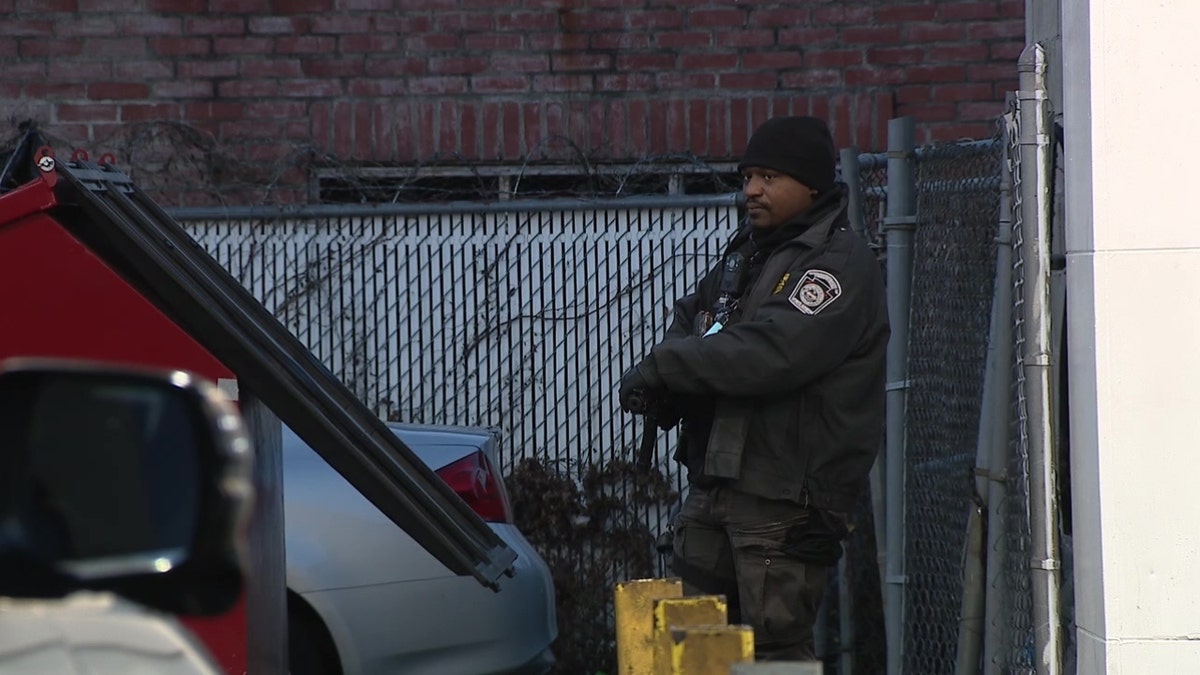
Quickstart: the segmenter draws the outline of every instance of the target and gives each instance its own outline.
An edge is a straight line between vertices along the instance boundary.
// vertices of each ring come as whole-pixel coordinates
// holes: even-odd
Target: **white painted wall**
[[[1200,37],[1200,1],[1063,0],[1063,44],[1072,452],[1076,602],[1079,645],[1079,673],[1200,673],[1200,195],[1192,159],[1200,148]]]

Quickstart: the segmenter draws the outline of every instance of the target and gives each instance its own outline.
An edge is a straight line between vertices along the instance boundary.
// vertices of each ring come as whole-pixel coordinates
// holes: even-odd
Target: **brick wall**
[[[873,151],[884,147],[886,120],[912,114],[919,121],[919,141],[986,136],[1008,90],[1016,88],[1016,58],[1023,46],[1023,0],[721,0],[341,0],[0,0],[0,112],[7,117],[35,116],[59,139],[128,157],[134,130],[165,122],[242,161],[271,162],[300,150],[346,162],[516,161],[579,151],[594,159],[634,159],[650,154],[690,153],[711,161],[736,157],[754,125],[777,113],[815,114],[830,119],[839,143]]]

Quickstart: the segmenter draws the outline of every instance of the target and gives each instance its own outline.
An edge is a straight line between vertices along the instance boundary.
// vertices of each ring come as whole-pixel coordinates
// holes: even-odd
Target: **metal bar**
[[[912,275],[912,254],[916,211],[914,163],[915,124],[911,117],[890,120],[888,124],[888,201],[884,227],[887,255],[887,302],[891,333],[887,349],[887,382],[892,383],[905,382],[908,377],[908,346]],[[886,626],[888,651],[887,673],[894,675],[902,671],[903,659],[905,584],[904,537],[905,519],[904,486],[906,430],[905,419],[907,388],[898,386],[887,390],[886,423],[886,493],[887,582],[885,593]]]
[[[571,211],[579,210],[594,211],[609,209],[654,209],[691,208],[735,205],[737,192],[717,195],[638,196],[614,198],[580,199],[515,200],[488,203],[470,202],[458,202],[407,204],[319,204],[290,207],[273,206],[223,207],[181,207],[167,211],[176,220],[220,220],[400,216],[422,216],[446,214],[515,213]]]
[[[516,554],[339,381],[231,275],[211,258],[161,208],[133,186],[121,184],[122,174],[111,167],[84,166],[102,179],[85,182],[75,177],[73,165],[59,164],[60,188],[68,193],[53,214],[75,236],[230,369],[317,452],[386,515],[456,574],[472,574],[488,587],[498,588],[498,578],[510,571]],[[102,180],[111,171],[114,181]]]
[[[1033,591],[1034,665],[1038,675],[1059,675],[1062,671],[1063,644],[1060,611],[1060,556],[1058,534],[1057,475],[1051,405],[1050,284],[1050,249],[1049,232],[1051,215],[1049,134],[1045,84],[1046,62],[1044,49],[1035,43],[1025,49],[1018,63],[1020,89],[1018,93],[1020,125],[1019,148],[1021,155],[1023,290],[1024,347],[1021,361],[1026,387],[1025,395],[1028,447],[1031,578]]]

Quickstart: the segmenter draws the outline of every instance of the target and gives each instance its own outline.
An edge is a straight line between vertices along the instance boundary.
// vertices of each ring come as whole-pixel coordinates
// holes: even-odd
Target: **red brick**
[[[152,56],[146,48],[146,37],[85,37],[83,43],[83,54],[103,54],[110,59],[123,59],[127,56]]]
[[[58,37],[83,36],[111,36],[117,31],[115,18],[109,17],[81,16],[77,15],[66,19],[56,21],[54,25],[54,32]]]
[[[453,75],[466,74],[478,74],[488,70],[489,63],[485,57],[446,56],[448,57],[437,57],[429,59],[429,72],[433,74]]]
[[[250,120],[236,120],[224,122],[220,124],[221,135],[227,139],[266,139],[277,138],[281,135],[282,125],[276,121],[264,120]]]
[[[865,67],[858,68],[847,68],[844,72],[845,84],[851,88],[861,86],[895,85],[906,81],[905,70],[893,68]]]
[[[53,20],[35,19],[22,19],[10,17],[6,17],[4,21],[0,21],[0,35],[15,37],[48,37],[54,34],[54,24]]]
[[[496,17],[496,29],[501,30],[515,30],[524,32],[541,31],[550,31],[558,28],[557,18],[553,13],[543,12],[534,13],[526,12],[513,12],[511,13],[499,13]],[[605,22],[600,20],[603,15],[617,13],[595,12],[588,12],[587,16],[588,20],[588,30],[601,30],[614,28],[611,22]],[[566,19],[564,16],[564,27]]]
[[[481,159],[499,159],[503,157],[503,149],[501,141],[502,131],[500,127],[502,112],[501,105],[495,102],[484,102],[482,109],[482,121],[480,130],[481,136]]]
[[[332,144],[335,155],[343,159],[350,159],[353,155],[353,126],[350,122],[352,111],[352,105],[345,101],[340,101],[335,104],[331,117],[333,124]]]
[[[416,159],[415,148],[410,130],[413,126],[412,107],[406,100],[392,106],[392,113],[388,120],[390,127],[387,135],[393,147],[392,154],[395,161],[404,162],[410,162]]]
[[[667,103],[666,112],[668,151],[688,151],[687,140],[687,129],[685,114],[685,106],[683,100],[672,100]]]
[[[219,56],[246,54],[258,55],[263,54],[269,54],[273,52],[273,39],[262,37],[214,37],[213,42],[213,52]]]
[[[730,154],[730,140],[729,130],[730,118],[728,101],[723,98],[709,98],[708,103],[709,142],[708,152],[709,156],[726,156]]]
[[[743,97],[730,98],[729,107],[730,143],[731,153],[741,152],[744,148],[751,132],[748,101]]]
[[[56,106],[56,120],[71,122],[85,121],[89,122],[100,121],[116,121],[118,117],[118,106],[108,104],[79,104],[61,103]]]
[[[1014,41],[1010,42],[1001,42],[991,44],[988,49],[988,54],[991,59],[996,60],[1006,60],[1015,62],[1024,50],[1026,44],[1022,41]]]
[[[815,8],[811,11],[812,23],[816,25],[829,24],[844,24],[867,25],[873,23],[873,9],[869,6],[849,6],[842,4]]]
[[[72,99],[83,99],[86,95],[86,85],[82,83],[72,83],[50,82],[41,79],[33,81],[25,82],[23,86],[23,95],[28,98],[35,99],[57,100]],[[18,82],[5,82],[0,84],[8,90],[12,88],[11,98],[16,98],[22,94],[22,84]]]
[[[636,156],[636,152],[630,147],[629,134],[628,105],[624,100],[613,100],[608,103],[607,118],[607,128],[605,132],[611,149],[611,156],[622,158]]]
[[[494,30],[496,26],[495,12],[439,12],[434,17],[434,29],[444,31],[460,31],[477,32]]]
[[[353,118],[354,130],[354,156],[361,160],[368,160],[373,158],[374,152],[373,124],[372,119],[374,111],[371,103],[364,101],[354,103],[354,114]]]
[[[120,109],[120,120],[124,122],[153,121],[159,121],[176,120],[180,118],[180,106],[172,103],[150,103],[148,104],[121,104]]]
[[[709,27],[729,29],[745,27],[747,20],[747,13],[739,9],[692,9],[687,12],[687,24],[692,27]]]
[[[149,89],[145,84],[135,83],[103,82],[92,82],[87,85],[88,98],[95,100],[118,100],[141,99],[146,98],[149,94]]]
[[[968,21],[995,18],[1000,16],[999,8],[995,0],[988,1],[960,2],[942,3],[938,5],[937,16],[941,21]]]
[[[668,31],[654,34],[654,41],[656,46],[663,49],[710,48],[714,43],[714,36],[711,32],[699,31]]]
[[[917,104],[898,106],[897,112],[901,115],[906,116],[910,115],[920,122],[943,122],[957,120],[957,110],[955,105],[950,103],[931,103],[929,104]]]
[[[1025,12],[1025,0],[1000,0],[1000,11],[1002,16],[1009,18],[1024,18]]]
[[[1015,63],[993,63],[991,64],[971,64],[966,67],[966,77],[967,81],[977,82],[993,80],[1007,81],[1010,80],[1015,81],[1017,74],[1017,68]]]
[[[394,79],[372,78],[370,79],[354,79],[346,83],[346,93],[352,97],[402,97],[409,93],[408,81],[398,78]]]
[[[589,74],[539,74],[532,77],[532,89],[538,93],[583,92],[593,91],[593,77]]]
[[[787,69],[800,67],[803,63],[803,58],[800,51],[781,50],[777,51],[747,52],[742,57],[742,65],[745,70],[768,69]]]
[[[365,16],[333,15],[335,16],[317,16],[312,18],[310,22],[310,32],[317,34],[325,34],[340,35],[358,33],[365,33],[370,31],[370,18]]]
[[[959,45],[936,45],[928,47],[928,62],[933,63],[943,62],[948,63],[960,63],[985,60],[988,58],[988,48],[986,44],[980,43],[967,43]]]
[[[503,146],[503,158],[516,160],[521,158],[522,138],[520,134],[522,119],[520,103],[509,101],[504,103],[503,108],[501,135]]]
[[[897,26],[873,26],[869,27],[846,27],[841,32],[841,37],[844,43],[853,44],[878,44],[882,43],[893,44],[902,44],[901,28]]]
[[[281,2],[276,2],[275,12],[280,13],[306,13],[325,14],[333,12],[335,8],[335,0],[284,0]]]
[[[910,23],[903,28],[904,40],[910,43],[950,42],[959,42],[967,39],[967,28],[965,24],[914,23]]]
[[[405,50],[422,51],[449,51],[462,49],[462,37],[457,35],[437,34],[425,34],[406,37],[404,41]]]
[[[209,9],[208,0],[145,0],[145,10],[156,13],[163,14],[169,14],[173,13],[182,14],[197,14],[205,12]]]
[[[583,53],[569,53],[565,54],[555,54],[551,56],[551,71],[605,70],[612,68],[612,58],[609,54]]]
[[[216,78],[237,77],[239,70],[239,61],[231,60],[206,60],[195,60],[179,61],[177,67],[179,77],[187,79],[196,78]]]
[[[195,55],[207,55],[212,53],[212,43],[208,38],[194,37],[151,37],[148,42],[152,52],[159,55],[168,56]]]
[[[414,77],[410,79],[410,93],[416,95],[439,95],[464,93],[467,89],[467,78],[459,76],[431,77]]]
[[[612,92],[647,91],[654,87],[654,77],[647,73],[618,73],[614,74],[598,74],[595,77],[597,91]]]
[[[420,33],[431,31],[433,23],[430,15],[423,15],[405,14],[400,16],[378,15],[372,17],[372,31],[376,32],[395,33],[399,34]]]
[[[708,110],[706,102],[702,100],[693,100],[686,103],[686,125],[689,133],[687,138],[688,150],[692,153],[703,157],[709,153],[709,142],[711,138],[711,130],[707,114]]]
[[[208,0],[208,12],[213,15],[230,14],[246,14],[267,15],[275,13],[272,0]],[[285,5],[292,3],[281,3]]]
[[[645,49],[651,46],[650,35],[646,33],[607,32],[603,33],[595,33],[590,36],[589,44],[592,49],[617,50]]]
[[[301,62],[301,72],[304,77],[313,78],[358,78],[363,76],[365,60],[361,57],[335,58],[322,58],[306,59]]]
[[[519,73],[542,72],[549,70],[549,59],[546,55],[526,54],[494,54],[490,62],[492,70],[497,73]]]
[[[628,103],[629,136],[628,151],[628,157],[638,156],[651,151],[647,136],[649,126],[648,103],[642,99],[626,99]]]
[[[541,148],[543,140],[545,140],[545,134],[541,127],[543,117],[537,104],[525,102],[522,106],[522,126],[524,143],[522,153],[526,159],[539,159],[540,156],[534,154],[535,149],[540,151],[540,155],[544,155],[544,148]]]
[[[717,31],[714,35],[714,43],[720,47],[739,47],[746,48],[773,47],[775,43],[775,31],[769,30],[734,30],[732,31]]]
[[[48,57],[59,58],[79,56],[84,53],[84,41],[80,39],[58,39],[20,38],[17,42],[19,56],[23,59],[32,59]]]
[[[144,81],[156,79],[170,78],[175,76],[176,70],[173,62],[162,60],[131,60],[127,59],[112,63],[112,78],[118,80],[127,80]]]
[[[716,85],[716,74],[701,72],[674,71],[658,73],[655,77],[656,86],[661,89],[668,90],[714,89]]]
[[[920,84],[918,85],[902,85],[894,89],[896,102],[902,104],[930,102],[934,100],[934,87],[927,84]]]
[[[681,70],[685,71],[722,70],[731,70],[737,68],[739,59],[738,54],[734,53],[706,52],[708,53],[686,54],[681,55],[679,60]]]
[[[779,45],[784,46],[813,46],[839,44],[837,28],[823,27],[818,28],[803,28],[783,29],[779,30]]]
[[[752,7],[746,24],[747,28],[763,28],[771,30],[775,30],[790,26],[812,26],[809,10],[794,6],[793,7],[772,9],[763,9]],[[801,3],[790,3],[795,6]]]
[[[845,83],[842,71],[826,69],[804,69],[804,70],[789,72],[780,74],[780,83],[783,89],[796,89],[830,87],[836,87],[841,86]]]
[[[395,53],[399,51],[400,37],[396,35],[371,33],[373,34],[361,34],[345,35],[337,37],[338,52],[342,54],[384,54]]]
[[[935,66],[915,66],[906,70],[907,82],[914,83],[960,82],[964,80],[966,72],[965,67],[960,65],[939,65]]]
[[[14,79],[21,79],[42,77],[50,81],[63,82],[86,82],[96,80],[110,80],[112,71],[111,63],[104,61],[83,62],[66,60],[50,60],[48,64],[38,62],[5,66],[3,74]]]
[[[721,73],[718,77],[718,87],[723,90],[752,89],[762,89],[771,90],[776,88],[778,84],[778,76],[774,73]]]
[[[887,48],[874,48],[867,50],[866,62],[875,65],[905,65],[923,63],[926,59],[926,49],[918,47],[891,47]]]
[[[146,16],[123,17],[118,24],[118,33],[124,35],[144,35],[149,36],[169,34],[176,35],[181,33],[182,21],[176,17]]]
[[[676,9],[660,11],[651,10],[643,11],[628,11],[623,14],[624,26],[636,30],[642,29],[657,30],[680,29],[685,25],[683,14]],[[694,27],[704,25],[696,22],[692,19],[695,12],[689,12],[687,24]]]
[[[472,92],[489,94],[525,92],[530,90],[530,80],[526,77],[506,75],[480,75],[469,78],[470,88]]]
[[[464,47],[469,51],[485,51],[490,52],[522,49],[524,45],[524,36],[519,34],[505,34],[496,33],[492,34],[474,34],[465,36]]]
[[[586,51],[590,46],[590,35],[582,32],[576,33],[565,33],[551,32],[549,33],[533,33],[526,36],[526,40],[531,50],[546,51]]]
[[[965,121],[971,120],[992,119],[1000,115],[1004,110],[1004,104],[1000,101],[994,102],[964,102],[958,104],[958,119]]]
[[[875,15],[877,23],[904,23],[916,21],[929,21],[935,18],[938,5],[930,4],[909,4],[907,5],[900,5],[880,6],[875,9]]]
[[[967,29],[968,36],[972,39],[983,40],[997,38],[1023,38],[1025,34],[1025,28],[1023,23],[1019,21],[999,21],[993,22],[970,24]]]
[[[247,26],[250,33],[255,34],[278,35],[299,34],[308,31],[309,20],[303,17],[287,16],[255,16],[248,19]],[[209,21],[220,22],[240,21],[237,19],[209,19]]]
[[[940,102],[955,102],[968,101],[989,100],[993,98],[993,88],[991,84],[985,83],[958,83],[954,84],[941,84],[933,88],[932,98]]]
[[[231,102],[198,102],[184,105],[184,117],[189,120],[200,121],[212,120],[217,121],[242,119],[245,115],[244,104]]]
[[[340,10],[345,11],[389,11],[395,9],[396,0],[337,0],[337,5]]]
[[[676,66],[676,58],[673,54],[661,53],[653,54],[622,54],[617,56],[615,69],[622,72],[635,71],[655,71],[674,70]]]
[[[9,0],[0,3],[0,10],[11,14],[37,12],[43,13],[48,12],[75,12],[79,9],[77,0],[19,0],[15,2]]]
[[[864,64],[864,56],[862,51],[857,49],[843,49],[841,50],[813,50],[804,54],[804,66],[810,68],[835,68],[860,65]],[[871,54],[882,50],[871,50]],[[872,63],[879,62],[872,58]],[[919,52],[922,50],[914,50]]]
[[[306,35],[304,36],[280,36],[273,38],[275,52],[282,54],[326,54],[334,52],[337,43],[336,38],[329,36],[316,36]]]
[[[278,96],[283,93],[277,80],[249,80],[240,78],[218,83],[217,88],[217,95],[221,98],[253,98]]]
[[[264,59],[249,59],[241,62],[241,76],[251,78],[290,77],[301,77],[302,73],[300,61],[296,59],[276,58],[266,58]]]
[[[374,58],[368,57],[365,62],[364,72],[367,77],[394,77],[408,75],[423,75],[428,73],[428,60],[417,58]]]

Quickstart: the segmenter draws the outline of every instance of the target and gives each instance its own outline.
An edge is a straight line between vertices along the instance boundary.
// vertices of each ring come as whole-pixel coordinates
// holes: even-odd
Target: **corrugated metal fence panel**
[[[407,422],[495,426],[505,433],[505,470],[526,456],[573,464],[631,455],[639,429],[634,418],[620,412],[614,392],[619,376],[662,336],[674,299],[689,291],[718,254],[735,229],[736,209],[710,202],[691,207],[577,210],[298,217],[284,219],[184,221],[185,228],[380,416]],[[664,446],[659,453],[663,469],[676,472]],[[663,436],[662,446],[673,444],[674,436]]]

